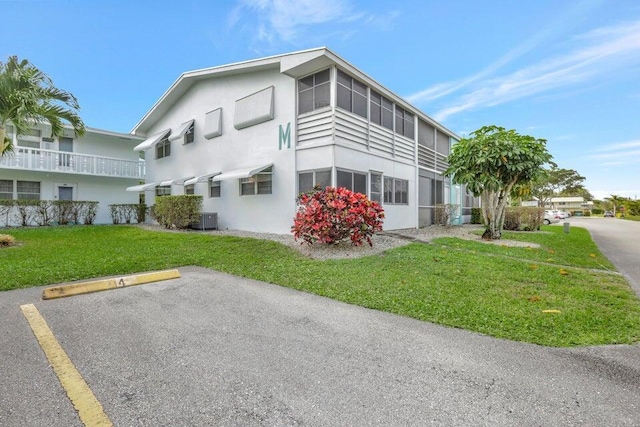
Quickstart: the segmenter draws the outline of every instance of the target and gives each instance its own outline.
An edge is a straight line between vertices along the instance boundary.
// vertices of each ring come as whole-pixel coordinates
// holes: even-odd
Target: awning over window
[[[126,191],[135,192],[139,192],[152,189],[156,187],[160,184],[158,183],[148,183],[146,184],[139,185],[128,187],[127,186]]]
[[[271,163],[266,165],[254,167],[239,169],[223,173],[214,177],[213,176],[213,181],[220,181],[224,180],[231,179],[247,178],[257,174],[269,168],[274,164]]]
[[[191,185],[196,183],[205,182],[214,177],[217,175],[221,174],[221,172],[213,172],[215,173],[211,173],[199,176],[188,180],[184,182],[184,185]]]
[[[190,176],[185,178],[167,180],[163,181],[158,184],[160,186],[181,185],[185,185],[185,181],[189,180],[195,177],[191,176]]]
[[[166,129],[151,136],[141,143],[134,147],[133,151],[143,151],[153,147],[167,135],[172,129]]]
[[[175,132],[172,132],[171,136],[169,137],[169,141],[173,141],[178,140],[183,138],[195,121],[193,119],[183,123],[179,126]]]

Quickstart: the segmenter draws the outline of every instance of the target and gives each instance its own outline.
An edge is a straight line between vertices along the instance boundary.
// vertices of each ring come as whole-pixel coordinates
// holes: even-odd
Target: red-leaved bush
[[[364,194],[356,193],[344,188],[328,187],[301,194],[298,200],[298,208],[292,228],[292,232],[296,240],[300,239],[309,244],[316,242],[334,244],[349,238],[353,245],[360,246],[365,241],[372,247],[371,236],[376,232],[381,231],[385,212],[378,202],[370,201]]]

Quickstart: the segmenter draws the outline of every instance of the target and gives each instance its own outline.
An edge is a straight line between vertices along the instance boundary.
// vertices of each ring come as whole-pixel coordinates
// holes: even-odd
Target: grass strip
[[[513,248],[476,244],[475,252],[454,250],[456,239],[438,239],[452,246],[412,244],[377,255],[358,259],[318,261],[305,258],[296,251],[271,241],[194,233],[169,233],[128,226],[93,226],[25,229],[11,231],[22,245],[0,250],[0,290],[59,283],[74,280],[191,265],[196,265],[296,289],[358,305],[503,338],[552,346],[567,346],[640,342],[640,303],[623,277],[567,266],[589,267],[607,265],[606,260],[582,259],[582,250],[591,253],[590,241],[580,237],[574,242],[587,248],[562,255],[562,267],[538,264],[539,254],[520,248],[526,256],[523,261],[484,255],[488,253],[509,253]],[[554,241],[552,234],[534,238],[558,253],[567,244],[560,233]],[[555,314],[546,314],[543,310],[560,310]]]

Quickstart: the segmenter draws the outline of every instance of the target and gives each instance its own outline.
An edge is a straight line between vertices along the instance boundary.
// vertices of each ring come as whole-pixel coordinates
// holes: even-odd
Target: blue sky
[[[546,1],[412,0],[402,1],[353,0],[119,1],[0,0],[4,18],[0,31],[0,59],[13,54],[29,60],[52,77],[57,86],[73,93],[81,103],[81,115],[88,126],[127,133],[182,72],[292,51],[326,46],[463,137],[483,125],[495,124],[546,140],[558,166],[576,170],[587,178],[586,186],[598,199],[613,194],[636,198],[640,196],[640,3],[636,0]]]

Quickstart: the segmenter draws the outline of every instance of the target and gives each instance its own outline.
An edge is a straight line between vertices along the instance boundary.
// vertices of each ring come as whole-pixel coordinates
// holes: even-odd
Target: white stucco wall
[[[138,193],[126,192],[125,187],[135,185],[140,181],[120,178],[109,178],[75,174],[46,173],[29,171],[0,169],[0,179],[5,180],[40,182],[40,199],[45,200],[57,200],[58,186],[68,186],[73,187],[73,199],[80,201],[99,201],[99,209],[95,220],[95,224],[108,224],[112,223],[108,204],[117,204],[138,203],[139,199]],[[5,219],[0,217],[0,226],[5,226]],[[14,221],[9,225],[17,225]]]
[[[194,119],[195,139],[193,143],[184,145],[179,141],[172,142],[170,156],[155,160],[155,149],[146,150],[146,183],[203,175],[215,172],[229,172],[237,169],[273,163],[272,195],[241,196],[238,178],[221,181],[221,198],[208,197],[208,183],[196,183],[195,194],[203,196],[203,212],[218,212],[219,228],[282,233],[289,233],[295,211],[295,187],[296,179],[294,155],[295,133],[295,80],[274,69],[222,77],[214,77],[196,83],[147,131],[147,137],[168,128],[175,129],[183,122]],[[270,86],[274,86],[274,119],[239,130],[233,127],[236,100],[247,96]],[[222,135],[209,140],[204,138],[204,120],[206,112],[222,107]],[[291,122],[291,148],[279,147],[280,124],[284,129]],[[173,185],[171,194],[183,194],[184,187]],[[155,192],[149,190],[145,196],[149,204],[153,203]]]

